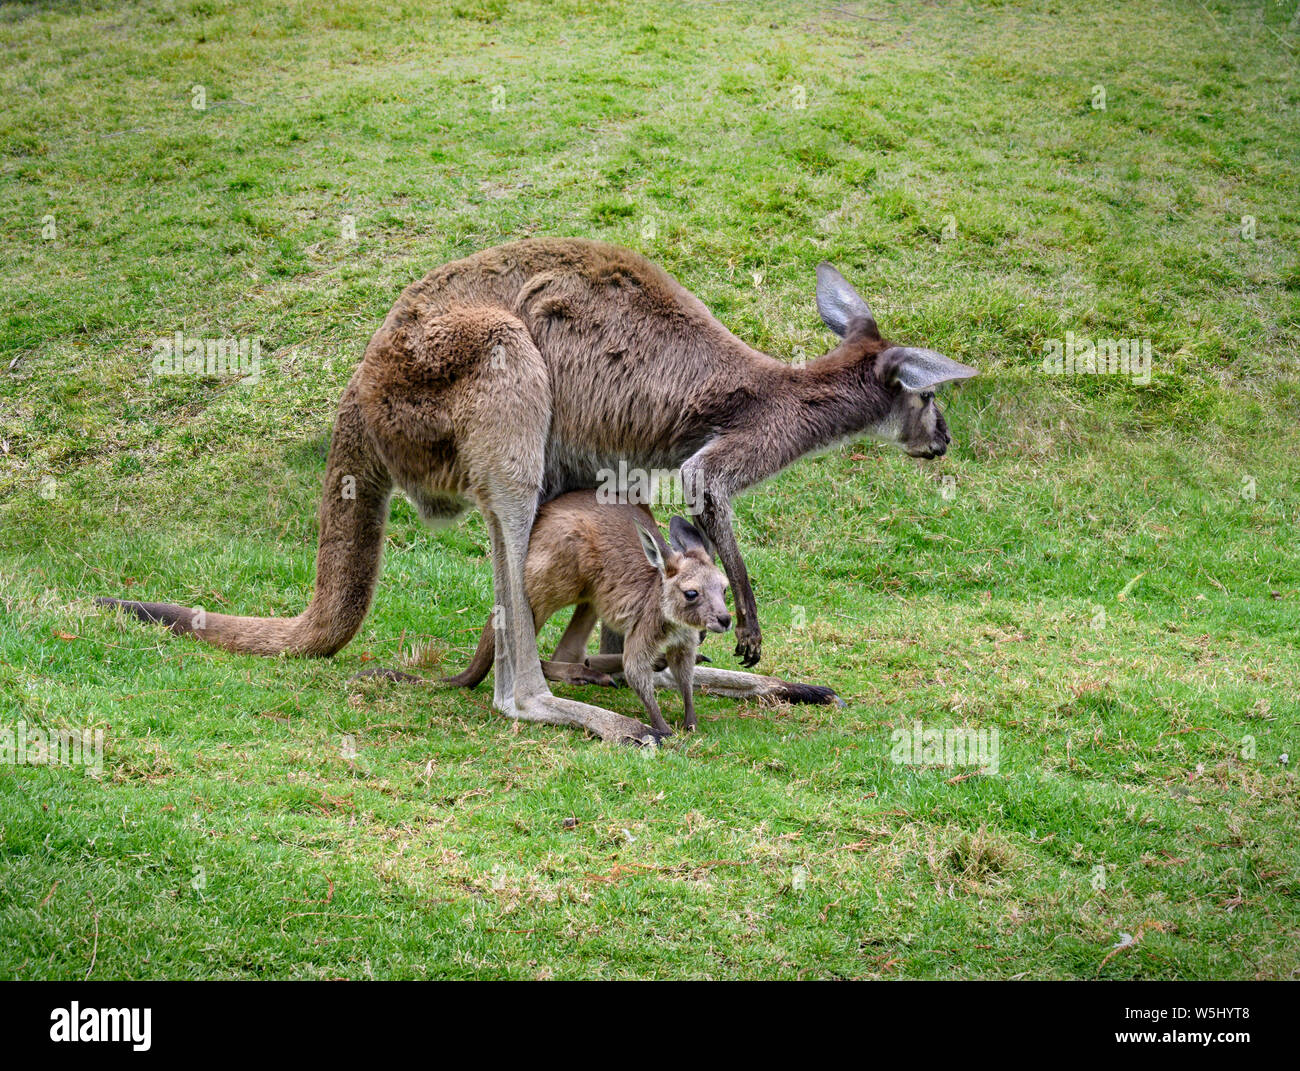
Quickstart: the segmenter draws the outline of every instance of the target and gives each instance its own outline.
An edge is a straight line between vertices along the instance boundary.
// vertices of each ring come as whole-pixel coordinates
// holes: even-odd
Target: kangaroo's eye
[[[683,592],[685,598],[689,601],[695,600],[698,596],[698,590],[690,589]]]
[[[924,404],[933,400],[935,396],[934,392],[921,392],[920,397]]]

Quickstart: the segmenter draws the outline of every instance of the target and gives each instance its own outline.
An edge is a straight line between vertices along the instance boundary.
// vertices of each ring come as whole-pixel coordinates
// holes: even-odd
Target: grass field
[[[1300,860],[1295,758],[1300,739],[1300,367],[1300,139],[1297,0],[1121,3],[406,3],[50,3],[0,9],[0,527],[0,715],[5,726],[104,731],[103,768],[0,764],[0,976],[27,978],[285,977],[1284,978],[1300,973]],[[477,517],[435,534],[397,502],[374,608],[359,637],[331,661],[239,657],[120,621],[91,605],[97,593],[170,600],[234,613],[295,614],[311,592],[318,497],[332,409],[366,342],[401,289],[440,262],[535,233],[622,242],[660,261],[751,343],[790,361],[830,347],[812,302],[813,266],[828,257],[871,299],[886,336],[941,350],[983,372],[943,400],[957,448],[927,465],[863,441],[800,463],[739,501],[738,524],[765,626],[763,670],[835,686],[846,708],[767,707],[701,700],[701,732],[651,752],[611,747],[561,729],[512,725],[490,710],[490,695],[349,682],[369,662],[431,670],[464,664],[491,599],[485,535]],[[153,341],[175,334],[261,340],[260,380],[153,374]],[[893,732],[915,725],[999,731],[998,772],[892,762]],[[1045,346],[1070,337],[1150,340],[1152,377],[1045,374]],[[574,688],[563,693],[638,715],[631,693]],[[731,637],[710,637],[704,652],[732,668]]]

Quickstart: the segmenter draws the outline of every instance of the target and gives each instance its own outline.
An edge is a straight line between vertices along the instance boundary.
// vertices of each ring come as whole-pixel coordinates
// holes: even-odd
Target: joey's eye
[[[689,601],[695,600],[698,596],[698,590],[690,589],[683,592],[685,598]]]
[[[927,403],[933,400],[935,396],[934,392],[921,392],[920,397],[923,403]]]

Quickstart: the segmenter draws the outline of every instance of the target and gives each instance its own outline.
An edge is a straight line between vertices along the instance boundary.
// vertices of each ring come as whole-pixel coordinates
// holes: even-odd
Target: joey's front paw
[[[761,655],[761,632],[758,627],[740,626],[736,632],[737,643],[735,653],[745,667],[751,667],[759,662]]]

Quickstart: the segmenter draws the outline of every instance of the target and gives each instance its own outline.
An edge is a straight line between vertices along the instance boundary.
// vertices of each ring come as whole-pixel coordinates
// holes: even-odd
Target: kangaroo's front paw
[[[761,657],[761,630],[757,627],[743,626],[737,628],[736,635],[737,641],[735,653],[744,666],[751,667],[757,664]]]

